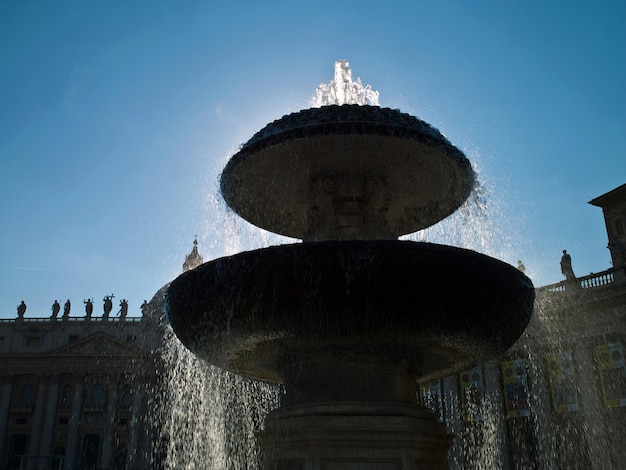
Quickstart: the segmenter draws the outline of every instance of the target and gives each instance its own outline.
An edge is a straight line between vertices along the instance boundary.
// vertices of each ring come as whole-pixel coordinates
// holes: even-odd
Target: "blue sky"
[[[335,60],[348,59],[354,75],[380,92],[380,105],[401,109],[433,124],[475,163],[487,191],[489,221],[451,224],[482,240],[474,247],[512,263],[521,258],[536,286],[560,281],[559,259],[562,249],[569,250],[578,276],[611,267],[602,212],[586,202],[626,182],[626,3],[622,1],[433,2],[409,1],[132,1],[2,1],[0,9],[0,317],[14,317],[19,300],[27,301],[27,316],[49,316],[52,301],[72,299],[74,315],[83,315],[83,299],[94,297],[99,315],[103,296],[111,293],[129,300],[131,315],[139,313],[139,304],[180,273],[196,233],[204,260],[285,240],[261,232],[240,221],[225,209],[216,190],[220,171],[235,148],[270,121],[307,107],[318,84],[331,81]],[[426,234],[435,242],[444,229]]]

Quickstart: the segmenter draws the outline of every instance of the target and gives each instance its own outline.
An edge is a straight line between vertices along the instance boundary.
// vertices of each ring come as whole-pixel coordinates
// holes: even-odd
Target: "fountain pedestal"
[[[265,429],[258,437],[263,454],[264,468],[268,470],[334,470],[338,469],[413,470],[425,468],[439,470],[448,469],[447,453],[453,437],[446,433],[445,426],[437,421],[433,413],[419,405],[377,402],[331,402],[306,406],[282,407],[267,416]]]
[[[416,402],[416,384],[414,374],[409,372],[406,361],[399,355],[376,354],[353,347],[348,355],[342,350],[326,351],[289,365],[284,369],[285,394],[282,407],[270,413],[266,419],[264,431],[258,435],[266,470],[308,470],[359,469],[392,470],[447,469],[447,452],[452,440],[442,423],[438,423],[434,414]]]

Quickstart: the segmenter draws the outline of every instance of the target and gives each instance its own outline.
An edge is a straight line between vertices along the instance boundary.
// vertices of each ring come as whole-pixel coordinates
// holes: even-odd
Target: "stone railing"
[[[89,318],[82,316],[84,317],[72,317],[52,319],[51,317],[35,317],[13,318],[0,318],[0,323],[54,323],[77,322],[115,323],[134,323],[141,322],[143,317],[127,317],[123,319],[118,317],[110,317],[106,319],[102,317],[93,317]]]
[[[592,273],[586,276],[580,277],[572,281],[563,281],[553,284],[540,287],[536,289],[538,293],[542,292],[553,293],[563,292],[574,289],[578,290],[582,289],[584,290],[602,288],[614,285],[617,280],[622,280],[625,278],[624,273],[624,268],[614,268],[598,273]]]
[[[608,270],[601,273],[593,274],[583,277],[578,279],[581,288],[586,289],[590,288],[603,287],[614,283],[615,279],[614,274],[612,270]]]

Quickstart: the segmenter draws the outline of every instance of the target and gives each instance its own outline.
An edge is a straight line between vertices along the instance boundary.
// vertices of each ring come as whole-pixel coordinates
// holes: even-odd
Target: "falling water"
[[[259,452],[255,444],[255,436],[262,428],[265,415],[279,405],[282,389],[276,385],[246,379],[204,363],[183,347],[168,327],[162,353],[166,367],[156,412],[162,432],[160,446],[156,453],[165,469],[218,468],[222,469],[259,468]],[[503,395],[498,361],[490,361],[482,365],[479,387],[473,390],[479,395],[468,411],[461,408],[463,390],[459,390],[457,377],[443,379],[444,389],[442,415],[450,432],[458,436],[450,452],[450,468],[509,468],[511,463],[503,449],[506,441],[519,440],[520,450],[524,452],[524,442],[513,429],[508,436],[506,418],[502,411]],[[465,247],[500,258],[516,259],[515,249],[493,223],[493,206],[488,187],[480,182],[480,172],[475,168],[479,180],[466,204],[443,222],[406,238]],[[527,422],[537,439],[535,452],[542,453],[540,460],[544,468],[554,468],[559,458],[558,448],[578,442],[577,435],[594,427],[587,420],[580,426],[584,429],[570,429],[558,436],[542,413],[550,413],[550,398],[544,379],[534,382],[530,402],[533,413]],[[330,83],[319,85],[310,103],[312,107],[348,104],[379,105],[379,93],[358,79],[353,81],[348,61],[342,60],[335,63],[334,78]],[[540,311],[529,327],[533,335],[551,339],[550,350],[557,354],[567,349],[555,339],[564,335],[557,326],[541,320]],[[541,361],[526,345],[526,352],[529,380],[545,374]],[[587,392],[579,380],[576,391],[583,398]],[[260,244],[266,246],[273,240],[263,239]],[[242,248],[238,246],[228,251],[237,252]]]
[[[280,386],[245,378],[210,365],[196,357],[182,345],[168,325],[165,332],[162,353],[164,364],[164,374],[161,378],[161,393],[156,399],[156,423],[160,431],[160,438],[155,449],[153,465],[159,468],[177,470],[215,469],[236,470],[245,468],[253,470],[259,468],[260,462],[259,450],[255,444],[255,435],[261,428],[268,412],[278,406],[281,390]]]
[[[172,469],[217,468],[223,469],[260,468],[260,458],[255,436],[261,430],[268,412],[279,406],[282,390],[280,386],[247,379],[210,365],[199,359],[185,348],[167,326],[162,356],[165,366],[162,391],[156,413],[161,431],[160,449],[155,452],[163,468]],[[486,188],[478,183],[467,201],[459,210],[443,222],[406,238],[467,247],[486,253],[494,251],[493,243],[497,238],[489,224]],[[359,77],[354,82],[348,61],[341,60],[335,63],[334,78],[330,83],[319,85],[309,104],[313,107],[332,105],[355,104],[379,106],[379,93],[369,85],[363,85]],[[497,398],[485,394],[483,404],[486,419],[465,436],[466,442],[461,452],[476,454],[462,459],[480,462],[483,468],[496,468],[499,445],[502,435],[502,423],[498,422],[500,414],[489,410],[497,407]],[[257,244],[264,247],[276,241],[276,235],[254,228],[228,210],[220,211],[224,206],[212,198],[210,204],[215,212],[221,212],[225,223],[222,227],[212,226],[210,230],[228,230],[227,241],[223,241],[225,252],[234,253],[242,251],[242,234],[247,239],[255,231]],[[461,413],[454,397],[447,397],[445,405],[449,409],[446,414],[458,421]]]

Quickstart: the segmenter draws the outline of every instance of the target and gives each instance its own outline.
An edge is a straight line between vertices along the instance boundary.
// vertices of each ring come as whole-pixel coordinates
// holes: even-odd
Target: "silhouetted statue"
[[[69,299],[65,302],[64,306],[64,310],[63,317],[61,317],[65,320],[69,318],[69,316],[71,308],[71,303]]]
[[[87,319],[91,319],[93,311],[93,303],[91,299],[86,299],[88,300],[84,301],[85,307],[86,317]]]
[[[120,307],[121,307],[118,313],[120,317],[120,320],[125,320],[128,310],[128,302],[124,298],[120,303]]]
[[[24,301],[22,300],[20,304],[18,305],[17,310],[18,318],[23,320],[27,307]]]
[[[520,260],[518,260],[517,263],[517,268],[520,272],[525,273],[526,269],[526,268],[522,261]]]
[[[51,318],[53,319],[57,319],[59,311],[60,311],[60,305],[57,300],[55,300],[52,306],[52,313]]]
[[[149,306],[146,300],[144,300],[141,306],[142,317],[143,316],[147,316],[148,314]]]
[[[576,278],[573,272],[572,265],[571,257],[566,250],[563,250],[563,255],[560,262],[561,270],[562,273],[565,277],[567,281],[575,280]]]
[[[112,298],[114,298],[113,294],[109,295],[111,296],[105,296],[103,300],[104,304],[104,311],[103,318],[108,319],[111,311],[112,311],[113,305]]]

